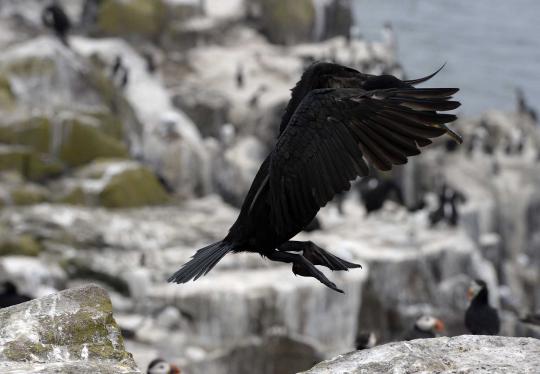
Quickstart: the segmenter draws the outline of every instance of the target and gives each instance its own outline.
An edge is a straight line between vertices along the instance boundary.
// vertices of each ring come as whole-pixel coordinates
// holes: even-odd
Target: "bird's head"
[[[366,79],[365,75],[356,70],[339,64],[324,62],[316,62],[306,69],[302,76],[300,81],[296,87],[300,86],[305,91],[304,94],[314,89],[335,88],[358,87]]]
[[[292,95],[282,120],[280,128],[280,133],[285,127],[303,98],[311,91],[316,89],[341,88],[348,88],[361,87],[362,83],[369,77],[356,70],[348,67],[333,63],[323,62],[315,62],[305,70],[300,79],[292,90]]]
[[[419,330],[427,332],[440,332],[444,331],[445,327],[443,321],[432,316],[424,315],[419,318],[415,323],[415,325]]]
[[[467,291],[467,297],[469,301],[473,300],[481,291],[486,290],[487,290],[487,286],[485,282],[482,280],[477,279],[473,281],[472,281]]]
[[[159,358],[152,360],[149,365],[147,370],[147,374],[181,374],[181,373],[180,369],[176,366],[160,358]]]

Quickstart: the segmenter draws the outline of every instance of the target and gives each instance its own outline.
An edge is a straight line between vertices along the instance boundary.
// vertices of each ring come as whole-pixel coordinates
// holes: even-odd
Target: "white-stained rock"
[[[0,311],[0,371],[7,374],[26,373],[102,373],[119,374],[140,373],[135,364],[131,355],[125,351],[122,337],[112,315],[112,306],[107,294],[102,288],[92,285],[73,289],[5,309]]]
[[[392,343],[365,350],[349,353],[321,363],[309,370],[304,374],[336,374],[347,373],[352,374],[375,373],[381,374],[410,373],[432,373],[449,374],[453,373],[470,374],[536,374],[540,365],[540,340],[531,338],[520,338],[475,336],[465,335],[452,338],[420,339],[408,342]]]

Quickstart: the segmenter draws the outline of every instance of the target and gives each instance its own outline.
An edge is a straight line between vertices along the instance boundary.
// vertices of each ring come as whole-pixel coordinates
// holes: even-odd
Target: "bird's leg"
[[[313,277],[315,278],[328,287],[338,292],[343,293],[343,291],[341,290],[332,282],[309,261],[301,255],[287,252],[283,251],[270,251],[264,254],[264,255],[271,260],[293,264],[292,269],[294,274],[297,275]]]
[[[319,265],[324,266],[332,270],[344,270],[346,271],[350,268],[361,268],[361,265],[352,263],[344,260],[332,254],[310,241],[287,241],[277,248],[279,251],[294,252],[302,252],[303,257],[304,257],[314,265]]]

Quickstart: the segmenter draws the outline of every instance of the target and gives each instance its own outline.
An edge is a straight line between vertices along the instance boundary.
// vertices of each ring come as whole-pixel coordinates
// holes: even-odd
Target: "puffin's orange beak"
[[[181,371],[176,365],[172,364],[169,366],[171,367],[170,374],[181,374]]]
[[[468,288],[467,293],[467,298],[470,302],[474,296],[474,292],[472,288]]]
[[[437,319],[434,327],[435,331],[440,332],[444,331],[445,330],[445,326],[442,320]]]

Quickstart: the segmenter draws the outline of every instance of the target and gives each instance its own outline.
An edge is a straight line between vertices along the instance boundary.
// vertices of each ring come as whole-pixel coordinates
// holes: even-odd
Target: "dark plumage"
[[[469,332],[475,335],[498,335],[500,328],[500,322],[497,310],[489,305],[488,291],[486,283],[481,280],[475,280],[471,285],[468,291],[468,295],[471,301],[469,306],[465,314],[465,325]]]
[[[407,340],[408,341],[416,339],[421,339],[432,338],[436,337],[438,332],[441,332],[445,329],[444,324],[442,321],[431,316],[421,316],[415,323],[413,328],[405,335],[403,340]]]
[[[111,69],[111,73],[112,79],[116,81],[121,89],[123,89],[127,86],[129,78],[129,71],[123,62],[122,56],[118,55],[115,59]]]
[[[377,343],[377,339],[375,334],[372,332],[368,332],[364,333],[360,333],[357,337],[355,342],[355,346],[357,350],[369,349],[374,347]]]
[[[524,323],[526,323],[535,325],[540,326],[540,312],[536,312],[538,313],[532,313],[527,315],[519,319]]]
[[[334,290],[342,292],[313,265],[322,265],[334,270],[346,270],[360,266],[341,259],[310,242],[288,241],[310,223],[320,209],[337,193],[350,189],[350,182],[359,176],[366,176],[369,170],[366,160],[381,170],[389,170],[395,165],[407,163],[407,157],[420,154],[419,147],[431,144],[430,139],[447,133],[461,141],[459,136],[447,128],[445,124],[456,119],[455,115],[438,113],[437,110],[449,110],[457,108],[460,104],[449,99],[458,89],[452,88],[416,89],[412,84],[421,83],[432,76],[414,81],[402,81],[395,77],[367,75],[340,65],[328,63],[316,63],[306,70],[295,87],[281,123],[277,143],[260,168],[244,201],[238,218],[223,241],[215,243],[199,250],[192,259],[170,278],[170,282],[183,283],[207,274],[223,256],[230,252],[256,252],[271,260],[293,264],[293,274],[314,277]]]
[[[303,231],[307,232],[311,232],[323,229],[319,219],[316,216],[308,225],[304,227]]]
[[[0,294],[0,309],[5,308],[26,302],[32,300],[29,296],[23,295],[18,293],[16,286],[10,281],[5,281],[0,289],[2,291]]]
[[[458,208],[459,204],[466,202],[466,198],[464,194],[451,187],[444,183],[439,193],[438,206],[436,210],[430,212],[429,217],[430,225],[434,226],[441,221],[445,221],[452,226],[456,226],[459,222],[459,210]]]
[[[367,214],[369,214],[382,208],[385,202],[393,192],[396,200],[399,204],[404,205],[403,195],[400,186],[395,181],[376,177],[368,177],[370,178],[365,178],[358,184],[361,198]]]
[[[44,8],[42,12],[42,20],[44,25],[49,28],[53,29],[58,38],[67,46],[69,45],[67,39],[67,35],[71,27],[71,22],[61,5],[54,1],[52,4]]]

